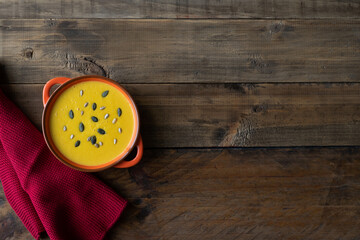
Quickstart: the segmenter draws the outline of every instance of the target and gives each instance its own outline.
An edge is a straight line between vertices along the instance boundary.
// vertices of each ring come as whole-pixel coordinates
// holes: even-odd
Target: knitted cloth
[[[126,201],[104,184],[89,174],[74,170],[64,165],[54,157],[48,148],[41,133],[37,130],[27,118],[0,90],[0,177],[6,197],[11,206],[35,239],[40,239],[40,233],[46,231],[51,239],[60,239],[64,240],[77,239],[93,240],[102,239],[106,233],[118,219],[126,205]]]

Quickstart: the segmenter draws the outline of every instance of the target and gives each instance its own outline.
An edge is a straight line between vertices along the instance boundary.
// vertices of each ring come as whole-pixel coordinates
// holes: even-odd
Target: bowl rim
[[[63,163],[68,166],[74,169],[81,171],[90,172],[94,172],[101,171],[116,165],[126,158],[133,149],[138,139],[140,126],[139,117],[138,111],[135,103],[131,96],[119,83],[113,80],[106,77],[94,75],[86,75],[73,78],[71,78],[67,81],[59,86],[50,96],[44,107],[42,115],[42,130],[45,141],[48,147],[55,157]],[[135,122],[134,131],[130,140],[129,143],[124,150],[113,159],[106,163],[94,166],[88,166],[76,163],[65,157],[56,147],[52,140],[48,123],[51,110],[58,97],[67,89],[73,85],[81,82],[85,82],[87,81],[98,81],[106,83],[116,88],[125,96],[129,103],[131,107],[134,117]]]

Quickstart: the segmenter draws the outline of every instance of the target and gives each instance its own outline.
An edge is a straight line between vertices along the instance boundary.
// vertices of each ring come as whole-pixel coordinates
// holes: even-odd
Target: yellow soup
[[[95,81],[86,81],[74,85],[65,90],[56,100],[51,110],[49,126],[51,137],[55,146],[65,157],[74,162],[82,165],[93,166],[104,164],[114,159],[125,150],[131,140],[134,129],[134,116],[131,107],[126,98],[118,89],[106,83]]]

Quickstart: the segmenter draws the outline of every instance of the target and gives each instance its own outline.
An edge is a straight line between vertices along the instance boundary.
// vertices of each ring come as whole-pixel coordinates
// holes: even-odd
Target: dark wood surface
[[[360,232],[359,226],[360,202],[360,149],[356,147],[350,148],[257,148],[233,149],[146,149],[143,160],[139,165],[128,170],[109,169],[96,175],[130,201],[130,205],[107,237],[107,239],[275,239],[358,239]],[[4,194],[0,190],[1,210],[0,239],[30,239],[29,235],[4,198]]]
[[[360,145],[360,84],[329,83],[313,84],[299,83],[295,84],[123,84],[134,98],[139,110],[141,121],[141,130],[145,146],[149,148],[219,147],[265,147],[288,146],[319,146]],[[41,99],[43,84],[7,84],[1,86],[6,92],[24,111],[36,126],[41,130],[41,119],[43,107]]]
[[[270,82],[275,83],[284,82],[357,82],[360,77],[360,57],[359,46],[360,20],[213,20],[178,20],[168,19],[164,20],[90,19],[65,20],[57,19],[26,20],[22,19],[10,20],[0,20],[1,33],[0,40],[4,64],[15,83],[43,83],[55,76],[67,76],[74,77],[80,74],[94,74],[107,76],[123,83],[259,83]]]
[[[28,0],[24,1],[10,0],[0,0],[0,15],[4,18],[23,18],[27,19],[32,18],[137,18],[303,18],[358,18],[360,11],[360,3],[356,0],[293,0],[289,1],[283,0],[244,0],[240,1],[228,0],[139,0],[134,1],[124,0],[76,0],[78,1],[68,0],[55,1],[49,0]]]
[[[41,92],[45,81],[57,76],[74,77],[86,74],[96,74],[109,77],[121,83],[133,96],[139,108],[145,147],[144,158],[138,166],[128,169],[111,169],[94,174],[131,202],[106,239],[331,239],[360,239],[360,233],[360,58],[360,2],[352,0],[293,0],[218,1],[212,0],[181,1],[176,0],[100,1],[0,0],[0,86],[39,129],[42,111]],[[0,186],[0,239],[14,240],[32,239],[8,203]]]

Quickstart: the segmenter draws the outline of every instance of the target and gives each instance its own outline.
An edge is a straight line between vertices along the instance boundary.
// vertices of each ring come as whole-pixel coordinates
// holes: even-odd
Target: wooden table
[[[175,0],[102,1],[0,0],[0,45],[1,85],[39,129],[42,111],[41,92],[45,81],[57,76],[75,77],[86,74],[96,74],[111,78],[123,84],[133,96],[139,108],[145,147],[144,160],[137,166],[126,170],[112,169],[95,174],[129,201],[130,205],[106,238],[111,239],[360,239],[360,67],[360,2],[339,0],[292,0],[245,0],[241,1]],[[1,189],[0,194],[0,239],[32,239],[7,202]]]

